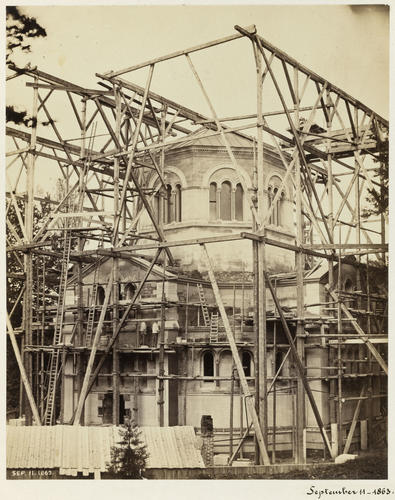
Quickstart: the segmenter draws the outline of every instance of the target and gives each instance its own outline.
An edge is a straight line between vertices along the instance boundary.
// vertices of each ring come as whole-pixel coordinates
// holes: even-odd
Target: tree
[[[40,25],[34,17],[29,17],[22,13],[18,7],[14,6],[6,6],[6,63],[7,67],[15,72],[15,76],[23,73],[29,66],[21,68],[15,63],[14,56],[19,53],[27,53],[31,52],[31,41],[34,39],[47,36],[46,30]],[[27,126],[34,126],[32,117],[29,117],[26,111],[16,111],[13,105],[6,105],[6,121]]]
[[[107,465],[107,469],[111,478],[116,479],[141,479],[146,466],[148,455],[145,444],[141,440],[140,432],[137,426],[128,419],[125,424],[121,426],[120,433],[121,439],[116,446],[113,446],[111,452],[111,462]]]
[[[389,165],[388,142],[388,129],[385,129],[383,125],[379,125],[376,120],[373,119],[372,130],[376,139],[378,153],[375,158],[374,161],[380,165],[376,168],[377,177],[379,178],[380,186],[379,188],[368,189],[367,203],[371,206],[365,210],[363,214],[366,217],[373,215],[385,214],[388,215],[389,203]]]
[[[385,161],[380,161],[380,165],[377,170],[377,173],[381,184],[380,188],[376,189],[368,189],[367,203],[369,203],[370,207],[364,211],[364,216],[384,214],[388,214],[389,204],[389,185],[388,183],[389,179],[388,175],[389,171],[388,167],[388,153]]]

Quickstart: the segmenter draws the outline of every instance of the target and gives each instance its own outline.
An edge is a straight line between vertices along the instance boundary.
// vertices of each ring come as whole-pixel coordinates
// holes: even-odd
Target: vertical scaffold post
[[[266,287],[263,275],[266,269],[266,265],[265,244],[263,238],[258,243],[258,267],[257,271],[258,279],[258,325],[257,356],[259,365],[258,380],[259,395],[258,397],[259,419],[262,425],[263,437],[267,445],[268,419],[267,394],[267,357],[266,353],[267,347],[266,312]],[[258,219],[260,234],[264,236],[264,229],[263,225],[265,205],[264,204],[265,174],[263,152],[263,111],[262,78],[262,60],[261,55],[254,42],[253,44],[256,66],[257,116],[257,187]]]
[[[31,133],[29,154],[26,166],[26,189],[27,197],[25,205],[25,221],[26,243],[31,243],[33,240],[33,234],[34,194],[34,170],[36,154],[37,121],[38,107],[38,77],[34,77],[33,102]],[[25,289],[23,304],[23,322],[25,334],[25,345],[31,345],[33,342],[33,333],[32,328],[33,316],[33,268],[32,251],[28,250],[24,255]],[[32,353],[25,351],[23,354],[24,364],[26,371],[27,380],[32,384]],[[32,415],[30,405],[23,404],[26,417],[26,425],[32,425]]]
[[[120,421],[120,398],[119,375],[119,358],[118,339],[114,343],[112,351],[112,372],[113,400],[112,417],[113,425],[119,425]],[[116,224],[118,218],[122,218],[123,211],[119,204],[119,157],[114,155],[113,207],[114,213],[114,226],[112,238],[112,245],[117,246],[119,239],[119,225]],[[113,304],[112,335],[116,332],[118,327],[119,319],[119,257],[114,257],[112,263],[113,283],[112,300]],[[115,132],[118,142],[120,141],[121,123],[121,99],[120,90],[116,84],[113,88],[116,109],[115,110]]]
[[[245,397],[248,410],[253,423],[258,444],[263,464],[266,465],[270,465],[270,461],[267,450],[260,423],[246,378],[233,333],[232,333],[229,321],[220,293],[208,252],[206,248],[205,244],[201,244],[202,253],[207,266],[208,273],[214,295],[221,317],[225,330],[239,378],[242,389]]]

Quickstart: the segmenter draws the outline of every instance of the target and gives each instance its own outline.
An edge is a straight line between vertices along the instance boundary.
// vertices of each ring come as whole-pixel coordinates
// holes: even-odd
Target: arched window
[[[181,222],[182,218],[182,209],[181,190],[181,185],[177,184],[175,188],[175,221],[177,222]]]
[[[235,187],[229,180],[225,180],[220,185],[219,189],[217,182],[211,182],[209,186],[209,220],[214,221],[219,219],[225,221],[242,221],[244,218],[244,192],[241,183],[237,183]]]
[[[125,286],[124,293],[125,300],[129,300],[130,301],[134,297],[136,289],[136,287],[133,283],[129,283]]]
[[[221,186],[220,203],[220,216],[221,220],[231,220],[231,194],[232,190],[231,185],[229,181],[224,181]]]
[[[166,224],[173,222],[180,222],[182,219],[182,189],[180,184],[178,184],[174,187],[168,183],[165,188],[163,187],[154,195],[153,204],[153,208],[155,215],[155,220],[158,222],[162,222]]]
[[[210,351],[206,351],[203,355],[203,376],[206,377],[213,377],[214,375],[214,357],[212,352]]]
[[[153,202],[154,214],[156,222],[158,222],[163,221],[164,213],[164,198],[165,194],[163,188],[162,188],[158,190],[154,196]]]
[[[217,218],[217,187],[216,183],[212,183],[210,184],[209,193],[209,216],[210,220],[216,220]]]
[[[105,291],[103,287],[102,286],[98,286],[97,290],[97,294],[96,301],[97,305],[102,305],[104,304],[105,296]]]
[[[242,354],[242,362],[244,373],[246,377],[251,377],[252,373],[252,356],[250,352],[248,351],[243,351]]]
[[[240,183],[236,185],[235,198],[235,219],[238,220],[243,220],[243,189]]]
[[[282,207],[283,201],[285,196],[282,190],[280,194],[277,198],[277,200],[273,207],[269,220],[269,224],[275,225],[276,226],[280,226],[282,223]],[[279,189],[277,186],[269,186],[268,191],[269,210],[273,204]]]
[[[172,188],[169,184],[166,187],[166,217],[164,221],[164,223],[170,223],[174,221],[174,206],[172,192]]]

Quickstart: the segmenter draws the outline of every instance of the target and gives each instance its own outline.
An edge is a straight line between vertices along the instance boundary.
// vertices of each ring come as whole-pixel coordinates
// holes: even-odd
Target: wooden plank
[[[267,451],[259,420],[246,378],[239,354],[230,325],[228,317],[226,312],[224,306],[213,270],[209,255],[205,244],[201,244],[202,253],[206,263],[209,276],[213,291],[225,330],[234,361],[238,374],[249,413],[253,423],[261,455],[264,465],[270,465],[270,460]]]
[[[191,53],[215,46],[235,40],[243,37],[243,34],[235,34],[212,41],[195,46],[184,50],[180,50],[167,55],[161,56],[139,64],[131,66],[121,70],[115,71],[111,71],[103,75],[110,78],[114,77],[143,68],[147,66],[182,56]],[[255,24],[251,26],[244,28],[252,32],[256,32]]]
[[[343,454],[348,454],[349,450],[358,419],[361,405],[362,403],[362,399],[357,400],[357,404],[354,412],[352,421],[350,429],[348,434],[343,452]],[[366,382],[365,382],[361,390],[360,397],[361,398],[364,396],[366,388]]]
[[[297,106],[298,104],[294,90],[290,78],[289,74],[288,69],[284,60],[281,60],[282,64],[288,86],[294,105]]]
[[[243,233],[234,233],[229,235],[225,234],[220,236],[216,236],[203,238],[194,238],[185,240],[161,242],[144,245],[125,246],[108,248],[103,251],[115,252],[136,251],[150,249],[155,249],[180,246],[201,244],[202,243],[212,243],[229,241],[233,241],[243,239]],[[92,254],[96,253],[96,250],[95,250],[85,252],[83,253]]]
[[[361,450],[367,450],[368,448],[368,420],[364,419],[366,420],[361,420],[360,424],[361,440]]]
[[[22,360],[18,345],[12,325],[8,313],[6,319],[8,332],[20,372],[22,381],[24,385],[26,393],[35,421],[36,425],[41,426],[41,421],[31,388]]]
[[[331,423],[331,439],[332,449],[335,457],[336,456],[339,454],[338,432],[338,427],[336,422],[332,422],[334,423]]]
[[[268,245],[292,251],[302,252],[302,253],[330,260],[336,258],[336,255],[319,252],[310,249],[308,245],[298,246],[264,237],[253,233],[244,232],[227,235],[216,236],[204,238],[197,238],[175,241],[170,241],[146,244],[146,245],[115,247],[111,247],[104,249],[90,250],[78,253],[73,252],[72,256],[103,255],[112,256],[117,253],[128,252],[138,252],[144,250],[172,247],[194,245],[204,243],[211,243],[233,241],[245,238],[258,241],[263,241]],[[377,250],[382,252],[382,246]],[[370,249],[371,252],[375,251]]]
[[[228,461],[228,465],[232,465],[233,462],[240,450],[245,440],[249,433],[250,429],[251,429],[253,424],[251,423],[246,429],[243,434],[235,450],[232,455]]]
[[[51,242],[47,241],[42,241],[44,242],[25,244],[8,246],[6,249],[7,252],[12,251],[24,251],[35,248],[49,246],[51,245]]]
[[[268,415],[267,392],[267,333],[266,310],[266,289],[265,280],[261,279],[266,268],[266,262],[265,241],[259,240],[257,247],[258,258],[254,266],[253,271],[257,278],[258,305],[258,313],[257,360],[259,367],[256,379],[256,387],[257,391],[255,403],[258,413],[259,421],[262,427],[264,442],[267,443],[268,433]],[[262,59],[254,44],[254,50],[256,69],[256,94],[257,116],[257,144],[256,159],[257,179],[256,183],[257,191],[257,207],[258,219],[255,220],[256,225],[260,226],[259,229],[264,235],[265,227],[265,214],[266,204],[264,201],[264,193],[266,185],[267,171],[264,166],[263,147],[263,131],[261,126],[263,122],[262,114],[263,110],[262,81]],[[266,70],[270,69],[267,65]]]
[[[10,321],[15,310],[23,295],[25,288],[25,284],[23,284],[17,298],[14,303],[9,315],[9,316]],[[24,275],[21,275],[23,276],[18,278],[24,280]],[[7,277],[10,277],[10,274],[12,273],[7,273]]]
[[[34,89],[33,97],[32,120],[30,139],[30,150],[26,167],[26,188],[27,196],[25,202],[25,215],[24,220],[26,235],[25,243],[30,243],[33,241],[34,219],[34,194],[35,190],[34,186],[35,174],[35,154],[37,134],[38,94],[38,89]],[[33,334],[32,324],[33,318],[33,266],[32,253],[28,252],[24,254],[24,267],[26,279],[25,283],[26,287],[23,303],[23,313],[25,333],[25,340],[26,344],[32,344]],[[33,384],[33,360],[31,354],[24,352],[24,362],[27,375],[29,382]],[[26,423],[30,426],[32,414],[28,406],[26,409]],[[37,83],[37,76],[34,81]]]
[[[27,147],[23,148],[9,152],[6,153],[6,157],[14,156],[15,155],[19,155],[30,151],[30,147]]]
[[[221,122],[235,121],[239,120],[252,119],[257,117],[256,112],[255,114],[239,115],[219,118],[220,123]],[[284,109],[275,111],[267,112],[263,112],[262,115],[264,117],[281,115],[285,113]],[[300,107],[297,111],[293,108],[288,108],[288,113],[292,113],[304,111],[309,111],[313,109],[313,106],[306,106]],[[209,119],[205,120],[201,120],[196,123],[202,125],[210,123],[215,123],[214,119]],[[321,109],[323,106],[317,106],[316,109]],[[326,107],[332,107],[332,105]]]
[[[365,249],[372,250],[374,249],[384,251],[388,251],[388,244],[383,245],[381,244],[375,244],[371,243],[366,244],[362,243],[359,244],[355,243],[351,243],[343,244],[337,243],[339,244],[304,244],[302,248],[309,249],[332,250],[360,249]]]

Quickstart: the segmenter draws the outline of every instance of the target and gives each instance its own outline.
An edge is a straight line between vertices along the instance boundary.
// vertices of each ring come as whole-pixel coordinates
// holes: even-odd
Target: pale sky
[[[389,49],[388,8],[381,6],[313,5],[297,6],[241,5],[205,6],[56,6],[52,5],[24,7],[25,12],[35,17],[47,31],[47,38],[34,42],[32,53],[25,58],[43,70],[82,85],[95,86],[95,73],[119,69],[171,52],[235,33],[233,26],[255,24],[260,35],[311,69],[371,107],[388,119]],[[248,40],[231,42],[228,54],[215,59],[215,49],[195,57],[209,85],[216,71],[223,69],[225,74],[242,71],[245,58],[252,58],[252,51]],[[176,80],[182,84],[184,76],[179,59],[170,73],[163,75],[156,69],[152,88],[171,98],[178,97],[171,94]],[[214,105],[215,98],[235,100],[233,91],[227,95],[227,87],[216,88],[212,85]],[[188,91],[178,99],[192,108],[199,103]],[[135,75],[124,75],[136,82]],[[236,98],[243,96],[240,88]]]
[[[388,119],[389,57],[389,41],[388,8],[381,6],[316,5],[292,6],[277,5],[161,6],[61,6],[47,5],[21,7],[22,11],[35,18],[47,30],[47,38],[32,41],[32,52],[17,60],[21,66],[29,62],[44,71],[89,88],[96,88],[98,79],[94,74],[120,69],[172,52],[236,33],[234,24],[244,26],[255,24],[261,36],[337,86],[341,88]],[[218,115],[226,116],[256,112],[255,68],[251,42],[245,38],[191,55]],[[151,90],[204,114],[211,116],[186,60],[182,57],[155,66]],[[50,109],[53,118],[62,130],[62,137],[68,139],[79,135],[71,110],[51,97]],[[32,103],[32,89],[25,88],[25,78],[16,78],[7,85],[7,101],[29,111]],[[40,160],[35,179],[44,191],[51,191],[60,172],[49,162]],[[271,83],[267,78],[264,106],[265,111],[281,109],[281,105]],[[122,75],[127,79],[144,86],[147,69]],[[51,134],[50,127],[40,128],[39,135]]]

